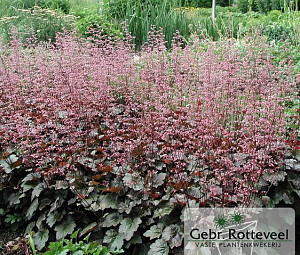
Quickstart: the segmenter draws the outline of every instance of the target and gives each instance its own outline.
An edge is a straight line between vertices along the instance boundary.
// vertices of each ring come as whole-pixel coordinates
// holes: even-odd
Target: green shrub
[[[11,16],[15,15],[16,11],[14,7],[13,9],[12,2],[8,0],[0,0],[0,18],[4,17],[5,16]]]
[[[54,242],[50,243],[49,248],[48,246],[48,251],[44,253],[40,253],[40,255],[54,255],[65,254],[71,252],[73,253],[71,254],[90,255],[113,255],[120,254],[124,251],[122,250],[112,251],[112,252],[106,247],[101,245],[100,243],[96,241],[92,242],[89,242],[89,235],[81,241],[76,241],[78,234],[79,231],[75,231],[71,236],[69,240],[67,239],[63,239],[62,241]]]
[[[274,42],[283,41],[287,41],[292,42],[293,40],[293,31],[292,27],[277,23],[272,23],[267,25],[262,28],[261,33],[262,35],[266,35],[269,41],[276,41]]]
[[[21,214],[17,213],[9,214],[7,214],[5,209],[4,208],[0,208],[0,218],[1,216],[4,218],[2,223],[2,219],[0,219],[0,225],[6,225],[4,226],[9,227],[13,230],[16,231],[18,228],[23,226],[24,224],[24,222]]]
[[[97,35],[98,36],[106,36],[122,38],[122,34],[121,34],[120,30],[117,29],[115,25],[108,22],[101,16],[97,15],[89,15],[79,20],[76,24],[79,34],[86,38],[89,37],[94,37],[95,31]]]
[[[237,5],[240,11],[244,13],[250,11],[258,11],[262,13],[267,13],[272,10],[279,10],[283,11],[289,9],[293,10],[297,9],[297,5],[296,7],[295,1],[289,0],[237,0]],[[297,2],[298,6],[299,6],[300,1]]]
[[[1,183],[0,190],[0,208],[6,208],[2,218],[17,211],[22,212],[23,221],[27,226],[25,233],[35,232],[32,238],[38,251],[45,250],[48,243],[57,240],[49,245],[49,250],[42,255],[62,254],[68,250],[73,252],[84,250],[88,252],[96,248],[102,249],[106,255],[107,249],[95,242],[89,244],[83,241],[75,242],[78,232],[72,235],[76,229],[80,229],[80,239],[91,233],[91,238],[107,245],[112,254],[119,254],[122,249],[126,249],[127,254],[147,254],[142,251],[149,251],[154,252],[159,249],[169,250],[168,243],[176,252],[176,247],[181,245],[182,241],[183,225],[180,219],[182,215],[182,206],[174,200],[168,202],[169,196],[163,193],[163,199],[159,192],[163,192],[163,185],[166,174],[158,174],[157,178],[153,179],[153,187],[157,187],[155,192],[144,193],[136,190],[142,184],[139,175],[127,174],[122,180],[115,172],[112,167],[108,165],[97,173],[92,171],[87,167],[81,164],[82,170],[70,173],[65,176],[56,175],[46,176],[37,171],[33,172],[22,164],[22,160],[16,152],[5,153],[0,162],[0,168],[2,172],[0,179]],[[186,192],[196,197],[197,189],[191,189]],[[103,188],[100,180],[109,182],[111,186]],[[158,169],[167,167],[163,162],[157,165]],[[96,253],[82,253],[95,255]],[[137,181],[133,186],[132,181]],[[162,234],[164,239],[159,238]]]
[[[16,229],[26,223],[25,234],[34,231],[33,239],[37,249],[39,250],[43,249],[48,241],[61,240],[72,234],[75,229],[81,229],[80,235],[85,235],[89,233],[91,228],[98,224],[88,226],[89,224],[99,220],[90,207],[87,201],[81,199],[73,190],[66,180],[63,180],[60,176],[44,177],[38,172],[28,172],[29,169],[24,168],[17,153],[9,153],[5,156],[0,158],[0,166],[1,172],[0,181],[2,185],[0,187],[0,222],[5,222],[6,226],[11,226]],[[52,246],[59,247],[62,245],[54,244]],[[93,228],[94,232],[97,233],[97,229]],[[81,243],[81,247],[86,245]],[[76,182],[72,185],[77,185]],[[72,243],[72,238],[69,243]]]
[[[28,9],[35,7],[33,6],[38,6],[45,9],[57,9],[62,11],[63,13],[68,14],[70,10],[70,4],[69,0],[19,0],[21,1],[16,1],[12,3],[12,6],[17,7],[15,8]]]
[[[249,11],[253,11],[255,12],[259,11],[259,5],[258,0],[238,0],[237,3],[238,9],[243,13],[245,13]]]
[[[37,41],[47,41],[51,40],[53,43],[55,40],[56,34],[65,30],[70,30],[73,26],[76,20],[76,17],[72,15],[66,15],[62,14],[57,11],[48,9],[44,9],[40,7],[36,6],[29,10],[24,9],[20,9],[15,16],[5,17],[0,18],[0,33],[4,38],[7,43],[10,39],[12,30],[14,29],[18,37],[24,42],[29,38],[36,37]]]
[[[86,0],[70,0],[71,3],[70,12],[71,13],[76,16],[82,18],[83,18],[89,15],[97,15],[102,14],[102,8],[103,6],[102,1]]]
[[[45,7],[56,9],[59,9],[63,11],[66,14],[68,14],[70,10],[70,2],[67,0],[51,0],[51,5],[50,2],[48,2],[48,6]]]
[[[87,8],[77,8],[72,11],[72,15],[73,15],[79,18],[80,19],[84,18],[91,15],[95,15],[95,11],[94,13],[91,9]]]
[[[243,25],[241,30],[243,35],[254,32],[258,32],[262,35],[266,36],[269,42],[274,41],[272,42],[278,43],[282,41],[287,41],[295,45],[299,45],[299,32],[298,28],[300,23],[299,18],[297,13],[283,13],[278,10],[273,10],[268,13],[268,15],[263,15],[253,16],[246,21]]]

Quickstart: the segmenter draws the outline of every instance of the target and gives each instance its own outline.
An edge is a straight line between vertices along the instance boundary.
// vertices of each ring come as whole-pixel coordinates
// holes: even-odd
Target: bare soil
[[[31,255],[32,253],[29,245],[27,239],[23,237],[23,235],[22,231],[14,231],[8,228],[1,226],[0,227],[0,255]]]

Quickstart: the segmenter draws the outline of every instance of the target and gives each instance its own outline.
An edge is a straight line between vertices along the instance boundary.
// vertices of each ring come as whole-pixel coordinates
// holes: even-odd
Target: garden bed
[[[166,48],[162,32],[153,30],[149,34],[149,39],[142,52],[136,53],[130,36],[126,39],[117,37],[112,40],[101,33],[88,40],[80,40],[72,35],[58,36],[55,45],[34,45],[25,47],[17,40],[12,42],[10,46],[2,46],[0,72],[2,82],[0,86],[1,105],[0,126],[1,165],[0,188],[2,220],[9,218],[13,226],[26,228],[25,232],[35,231],[34,238],[38,250],[44,249],[49,242],[66,238],[80,228],[80,239],[91,233],[92,237],[108,245],[111,251],[123,249],[125,254],[174,254],[182,252],[183,232],[182,216],[185,207],[274,206],[282,201],[291,205],[294,194],[299,194],[298,172],[299,160],[297,83],[292,62],[287,59],[280,59],[261,36],[248,37],[242,42],[233,40],[210,42],[198,40],[186,47],[182,47],[182,39],[178,34],[174,39],[171,52]]]

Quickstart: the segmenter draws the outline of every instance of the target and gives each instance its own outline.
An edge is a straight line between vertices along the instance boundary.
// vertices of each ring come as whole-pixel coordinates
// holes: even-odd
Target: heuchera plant
[[[93,40],[81,40],[71,35],[58,35],[55,46],[45,45],[22,45],[15,39],[9,47],[2,44],[0,54],[0,148],[2,152],[2,172],[7,175],[13,168],[21,166],[31,173],[38,173],[41,181],[60,176],[78,196],[78,200],[89,201],[93,211],[115,213],[116,219],[103,224],[109,229],[103,240],[116,248],[124,248],[123,243],[141,243],[134,233],[144,224],[149,226],[165,215],[170,214],[175,206],[181,208],[186,205],[201,206],[232,206],[241,204],[248,206],[258,202],[254,197],[261,194],[260,187],[270,185],[284,159],[285,151],[294,138],[293,134],[287,137],[287,123],[285,117],[285,103],[294,97],[295,83],[288,60],[275,65],[269,47],[261,37],[246,38],[242,45],[233,40],[218,42],[206,42],[196,41],[183,49],[180,34],[174,37],[172,51],[167,50],[161,31],[152,30],[149,34],[149,39],[142,52],[135,52],[129,34],[120,39],[103,35],[93,36]],[[151,247],[153,252],[161,246],[168,252],[167,242],[171,249],[181,245],[182,237],[180,227],[163,222],[154,227],[162,233],[168,227],[166,235],[148,233],[143,236],[158,240]],[[81,177],[83,181],[78,186],[78,178],[85,172],[89,173],[89,178]],[[144,209],[142,213],[133,208]],[[130,205],[128,198],[135,200]],[[122,235],[116,236],[118,230]]]

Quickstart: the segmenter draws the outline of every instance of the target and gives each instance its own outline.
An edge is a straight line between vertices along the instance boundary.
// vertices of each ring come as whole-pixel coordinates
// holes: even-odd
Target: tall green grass
[[[148,33],[153,25],[158,29],[162,28],[168,46],[170,46],[174,35],[178,30],[185,40],[187,42],[191,35],[196,35],[205,36],[215,40],[225,37],[236,37],[238,33],[239,24],[242,20],[241,14],[237,14],[235,8],[224,8],[223,16],[221,15],[217,16],[215,26],[213,23],[211,17],[211,9],[187,8],[182,8],[179,3],[181,1],[159,0],[161,1],[155,0],[130,1],[115,0],[115,3],[119,6],[114,6],[107,0],[104,4],[103,14],[107,17],[108,20],[116,24],[121,30],[121,25],[122,21],[126,21],[128,25],[130,33],[135,37],[135,43],[139,48],[147,39]],[[219,6],[218,11],[223,10]]]
[[[76,16],[83,18],[89,15],[100,15],[102,12],[103,0],[70,0],[70,5],[71,5],[70,9],[70,13],[71,13]]]
[[[62,32],[65,30],[72,30],[77,19],[75,16],[65,14],[61,11],[42,8],[38,6],[34,6],[33,8],[27,9],[22,9],[11,7],[11,11],[0,18],[0,36],[5,42],[9,42],[12,34],[18,37],[21,41],[25,43],[29,39],[34,38],[38,41],[50,41],[54,42],[58,32]]]
[[[294,11],[290,6],[286,5],[284,13],[278,11],[274,11],[267,15],[256,12],[240,13],[236,7],[217,7],[217,17],[214,25],[211,18],[211,8],[202,8],[184,7],[179,4],[185,1],[165,0],[141,0],[137,1],[131,0],[104,0],[103,13],[106,18],[121,29],[121,23],[126,20],[132,35],[135,36],[135,43],[139,48],[147,39],[148,33],[153,25],[157,28],[162,28],[168,46],[170,46],[174,33],[178,30],[187,42],[192,35],[204,36],[214,40],[218,40],[225,37],[238,38],[242,37],[247,33],[260,30],[271,38],[284,38],[286,33],[294,44],[298,44],[300,36],[300,30],[299,13]],[[280,18],[275,20],[273,16],[280,14]]]
[[[14,5],[14,1],[4,0],[0,0],[0,18],[8,16],[12,16],[16,14],[17,11]]]

